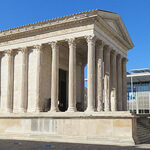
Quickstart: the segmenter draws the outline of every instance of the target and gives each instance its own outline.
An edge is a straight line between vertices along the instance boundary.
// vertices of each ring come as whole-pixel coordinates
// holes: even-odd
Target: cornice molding
[[[32,34],[34,35],[39,34],[39,32],[43,33],[48,32],[59,30],[66,28],[70,28],[78,25],[79,26],[83,24],[81,23],[91,24],[95,22],[95,18],[98,16],[93,16],[89,17],[78,19],[73,20],[69,21],[71,20],[64,22],[60,22],[52,25],[50,24],[46,26],[40,26],[36,28],[33,28],[23,29],[19,31],[14,31],[14,33],[12,32],[7,34],[1,35],[1,32],[0,35],[0,42],[4,42],[10,40],[16,39],[28,36],[32,36]]]

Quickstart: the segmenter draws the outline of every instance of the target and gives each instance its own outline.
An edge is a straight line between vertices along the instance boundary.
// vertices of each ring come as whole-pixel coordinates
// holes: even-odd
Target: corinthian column
[[[117,109],[117,104],[116,93],[117,83],[116,85],[117,80],[116,67],[116,54],[117,53],[113,52],[111,54],[111,64],[110,62],[111,66],[111,111],[116,111]]]
[[[88,49],[88,94],[87,107],[86,111],[95,111],[95,37],[91,36],[89,36],[87,37]]]
[[[121,111],[122,109],[122,64],[121,57],[119,54],[117,61],[117,75],[118,79],[117,86],[117,94],[118,106],[118,110]]]
[[[84,96],[85,92],[84,94],[85,89],[84,84],[84,72],[85,64],[82,64],[81,67],[81,105],[83,112],[85,107],[84,106]]]
[[[7,93],[6,106],[5,111],[8,112],[12,112],[13,108],[13,54],[11,50],[7,50],[6,52],[8,59],[8,74],[7,89]]]
[[[52,42],[51,44],[52,50],[52,79],[51,84],[52,82],[51,91],[51,107],[50,111],[52,112],[56,112],[59,111],[58,106],[58,92],[59,76],[59,50],[58,46],[56,42]]]
[[[27,71],[27,53],[28,49],[24,47],[25,48],[21,48],[19,49],[22,53],[22,74],[21,89],[21,99],[19,109],[20,112],[26,112],[27,106],[27,76],[28,78]]]
[[[41,67],[42,63],[42,46],[41,45],[37,45],[33,47],[36,49],[37,60],[36,73],[36,101],[35,112],[40,112],[41,110],[41,104],[42,100],[41,91],[41,87],[42,81],[41,83],[42,77],[42,71],[41,73],[42,65]]]
[[[122,88],[123,86],[123,94],[122,92],[123,96],[123,110],[126,111],[127,109],[127,85],[126,87],[127,83],[127,80],[126,82],[127,77],[126,72],[126,67],[127,59],[125,58],[124,57],[122,65],[123,73],[123,83],[122,81],[123,85]]]
[[[104,89],[105,99],[104,102],[105,100],[104,105],[104,110],[106,111],[110,111],[110,49],[108,46],[106,50],[105,49],[105,53],[104,57],[105,55],[104,64]]]
[[[96,95],[97,109],[98,113],[99,111],[103,111],[103,50],[104,44],[102,41],[102,43],[97,45],[96,52]]]
[[[75,39],[71,39],[67,42],[69,43],[69,99],[68,106],[69,106],[67,111],[75,112],[76,110],[76,48]]]

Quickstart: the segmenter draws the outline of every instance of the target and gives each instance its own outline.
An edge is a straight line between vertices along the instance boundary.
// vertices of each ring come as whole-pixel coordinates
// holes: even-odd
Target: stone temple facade
[[[126,111],[127,106],[126,101],[126,74],[127,50],[132,49],[134,46],[126,29],[119,15],[114,13],[100,10],[93,10],[85,12],[31,24],[7,30],[0,32],[0,109],[0,138],[7,137],[22,139],[45,140],[91,143],[112,143],[116,141],[127,143],[134,143],[136,138],[134,126],[136,127],[136,117]],[[87,107],[84,106],[84,68],[88,64],[88,86]]]

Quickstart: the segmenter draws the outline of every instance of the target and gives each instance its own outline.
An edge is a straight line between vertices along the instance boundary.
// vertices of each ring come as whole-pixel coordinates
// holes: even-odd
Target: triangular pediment
[[[122,34],[120,30],[117,25],[117,24],[114,20],[110,19],[104,19],[107,24],[116,32],[122,36]]]
[[[114,13],[108,12],[104,12],[100,10],[98,14],[99,14],[99,15],[103,20],[105,23],[106,24],[115,32],[132,47],[134,46],[129,35],[127,30],[120,16],[120,15]]]
[[[124,33],[124,31],[120,29],[120,25],[119,24],[116,20],[110,19],[104,19],[105,22],[116,32],[126,41],[128,42],[128,40]]]

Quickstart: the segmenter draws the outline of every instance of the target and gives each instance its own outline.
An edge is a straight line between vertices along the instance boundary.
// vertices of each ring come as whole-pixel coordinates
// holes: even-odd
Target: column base
[[[110,109],[104,109],[105,112],[110,112]]]
[[[103,108],[99,107],[97,108],[97,112],[101,112],[104,111]]]
[[[20,113],[25,113],[27,111],[23,108],[22,108],[17,111]]]
[[[19,108],[21,109],[16,109],[12,111],[15,113],[25,113],[27,111],[23,108]]]
[[[58,108],[51,108],[49,112],[60,112]]]
[[[5,109],[3,110],[2,111],[2,112],[7,113],[12,113],[14,111],[11,109]]]
[[[66,112],[77,112],[77,109],[74,107],[69,107]]]
[[[111,110],[109,109],[111,109],[107,103],[107,101],[105,101],[106,103],[104,106],[104,111],[107,112]]]
[[[87,112],[95,112],[96,111],[95,108],[91,107],[89,107],[84,111]]]
[[[35,113],[40,113],[41,111],[41,109],[37,108],[35,111]]]
[[[113,112],[117,111],[117,109],[111,109],[112,113]]]

